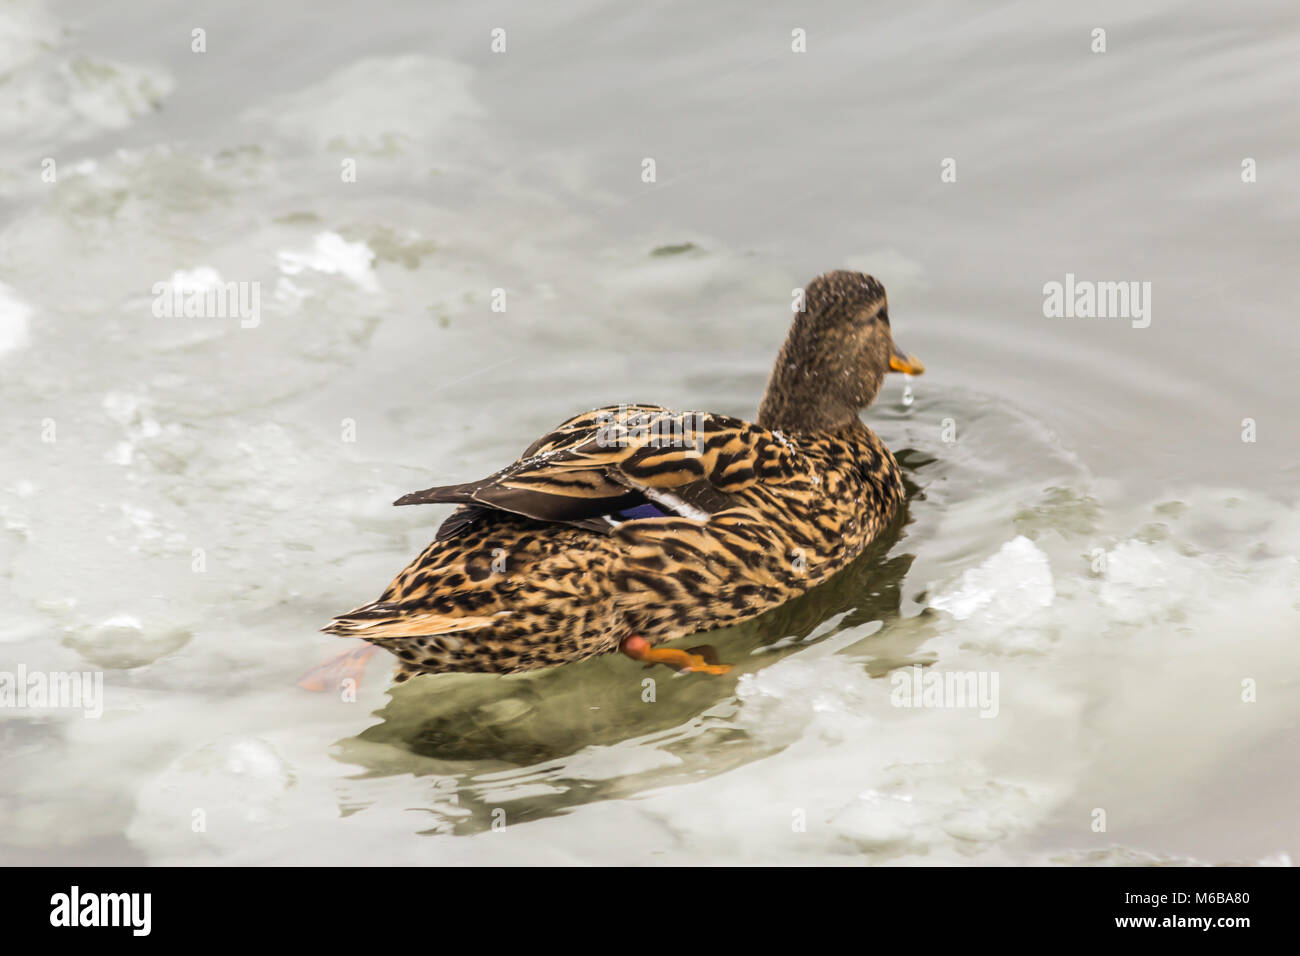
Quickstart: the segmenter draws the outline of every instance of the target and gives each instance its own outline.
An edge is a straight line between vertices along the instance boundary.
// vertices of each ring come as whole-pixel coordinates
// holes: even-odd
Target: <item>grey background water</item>
[[[7,413],[0,470],[0,669],[104,671],[104,717],[1,708],[0,860],[111,862],[1286,862],[1296,843],[1297,424],[1297,26],[1287,4],[876,4],[597,4],[15,3],[0,8],[0,383]],[[791,289],[838,266],[871,270],[888,287],[897,338],[929,365],[907,405],[895,380],[866,417],[905,461],[914,490],[907,529],[825,593],[714,642],[740,666],[722,682],[657,675],[657,702],[641,701],[641,670],[606,659],[534,677],[425,679],[391,693],[375,662],[355,703],[297,690],[294,677],[340,647],[314,630],[335,612],[369,600],[426,541],[443,512],[389,508],[397,493],[489,473],[574,410],[626,399],[752,415],[788,320]],[[891,707],[890,669],[913,661],[1000,674],[999,717]],[[1043,317],[1043,284],[1065,278],[1152,283],[1151,320]],[[261,283],[261,323],[153,316],[156,282],[220,280]]]

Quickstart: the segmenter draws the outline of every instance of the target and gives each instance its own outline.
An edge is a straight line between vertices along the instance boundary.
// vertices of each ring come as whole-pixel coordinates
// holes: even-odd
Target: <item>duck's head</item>
[[[925,370],[921,362],[900,350],[893,340],[885,290],[877,279],[859,272],[837,271],[819,276],[806,286],[803,311],[797,313],[775,364],[759,413],[760,426],[792,432],[836,429],[852,422],[875,398],[888,371],[917,375]]]

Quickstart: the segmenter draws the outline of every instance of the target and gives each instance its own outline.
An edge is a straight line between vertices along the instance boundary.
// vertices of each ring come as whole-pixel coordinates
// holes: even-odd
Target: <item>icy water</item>
[[[1288,863],[1298,848],[1300,626],[1297,257],[1300,34],[1291,4],[1057,3],[798,4],[783,12],[738,2],[638,4],[227,3],[198,10],[160,2],[4,2],[0,28],[0,672],[103,674],[103,712],[0,706],[0,861],[112,863],[723,863],[943,864]],[[930,368],[910,386],[894,376],[866,418],[904,462],[911,498],[896,531],[830,584],[755,622],[708,638],[735,668],[723,679],[645,671],[615,656],[510,679],[456,675],[388,685],[388,658],[372,661],[356,702],[295,687],[298,675],[349,645],[316,632],[333,614],[370,600],[429,539],[447,508],[392,509],[401,492],[487,475],[572,412],[625,399],[752,416],[789,319],[792,288],[839,266],[873,271],[889,289],[896,337]],[[997,677],[997,708],[897,707],[894,678],[916,666]],[[1149,283],[1141,317],[1046,317],[1044,285],[1077,281]],[[257,319],[156,315],[159,299],[232,282],[258,285]]]

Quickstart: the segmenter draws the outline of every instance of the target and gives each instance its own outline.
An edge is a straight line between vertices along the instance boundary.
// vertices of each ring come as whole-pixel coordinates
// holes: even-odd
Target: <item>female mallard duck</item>
[[[433,542],[388,586],[379,600],[335,618],[324,631],[365,640],[398,656],[397,682],[422,673],[463,672],[509,673],[556,665],[619,649],[636,660],[714,674],[728,670],[711,656],[655,645],[753,618],[824,581],[862,552],[891,520],[904,494],[898,466],[890,451],[857,416],[876,396],[888,370],[919,374],[924,366],[894,346],[884,289],[877,279],[839,270],[816,278],[805,290],[805,310],[795,316],[761,404],[757,424],[712,413],[675,413],[655,405],[608,407],[580,414],[534,442],[517,461],[486,479],[408,494],[395,504],[453,503],[461,505],[440,527]]]

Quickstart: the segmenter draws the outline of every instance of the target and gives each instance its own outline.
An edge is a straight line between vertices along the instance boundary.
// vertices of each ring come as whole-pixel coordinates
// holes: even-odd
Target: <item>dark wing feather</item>
[[[522,459],[481,481],[432,488],[402,496],[394,504],[455,503],[463,505],[440,529],[438,538],[451,537],[482,516],[484,509],[501,510],[549,522],[563,523],[608,532],[619,523],[610,516],[649,502],[668,514],[703,520],[733,505],[731,494],[759,481],[778,482],[809,474],[808,463],[782,436],[738,419],[704,413],[675,413],[657,406],[637,405],[599,408],[569,420],[534,443]]]
[[[493,509],[483,507],[475,505],[462,505],[440,525],[435,536],[436,541],[444,540],[455,536],[468,529],[477,521],[485,515],[491,513]]]

